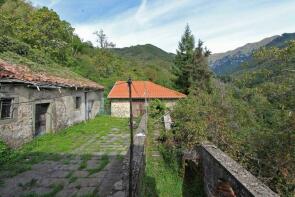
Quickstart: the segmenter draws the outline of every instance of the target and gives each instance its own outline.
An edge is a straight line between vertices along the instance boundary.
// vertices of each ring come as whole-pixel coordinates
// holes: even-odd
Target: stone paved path
[[[99,138],[95,136],[92,137],[79,147],[74,150],[69,154],[63,154],[60,159],[53,161],[45,160],[32,166],[31,170],[20,173],[13,177],[7,178],[2,178],[2,183],[0,186],[0,197],[10,197],[19,196],[23,197],[40,196],[47,197],[56,196],[60,197],[83,196],[99,196],[101,197],[108,196],[114,186],[118,192],[122,184],[120,183],[121,179],[123,158],[127,151],[128,150],[129,138],[128,134],[124,134],[115,128],[109,134]],[[86,156],[85,153],[92,153]]]

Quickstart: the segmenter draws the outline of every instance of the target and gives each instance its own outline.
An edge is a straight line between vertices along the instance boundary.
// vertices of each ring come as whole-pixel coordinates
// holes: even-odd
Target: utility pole
[[[129,76],[128,82],[127,80],[129,90],[129,94],[130,110],[130,149],[129,166],[129,197],[132,197],[133,195],[132,191],[133,187],[132,186],[132,182],[133,160],[133,121],[132,104],[132,90],[131,92],[132,81],[130,77]]]

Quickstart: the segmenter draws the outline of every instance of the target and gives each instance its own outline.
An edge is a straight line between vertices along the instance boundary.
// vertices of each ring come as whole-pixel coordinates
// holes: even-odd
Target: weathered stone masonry
[[[0,93],[0,98],[13,98],[12,109],[12,117],[8,119],[0,119],[0,137],[12,147],[17,147],[30,140],[34,137],[36,130],[35,126],[36,106],[39,104],[45,104],[48,108],[45,115],[46,129],[45,133],[54,132],[65,127],[94,117],[98,114],[100,109],[102,106],[103,90],[89,90],[70,88],[51,88],[53,89],[40,88],[39,90],[35,87],[30,88],[25,85],[19,84],[1,84]],[[76,108],[76,97],[80,97],[80,106]]]
[[[190,152],[186,154],[184,159],[193,161],[197,161],[198,165],[201,164],[203,180],[204,189],[206,196],[210,197],[217,196],[226,196],[249,197],[278,197],[279,195],[274,192],[260,181],[254,176],[235,161],[215,146],[211,144],[203,144],[195,151]],[[230,191],[235,195],[229,195]]]
[[[135,133],[134,140],[133,157],[132,184],[132,193],[134,197],[136,197],[140,196],[140,193],[145,170],[145,155],[146,157],[145,151],[147,128],[147,116],[148,115],[144,114],[141,119],[140,123]],[[122,197],[129,196],[129,154],[130,156],[129,150],[124,159],[123,171],[122,180],[122,189],[119,191],[114,191],[113,195],[111,196],[115,197],[119,196]]]

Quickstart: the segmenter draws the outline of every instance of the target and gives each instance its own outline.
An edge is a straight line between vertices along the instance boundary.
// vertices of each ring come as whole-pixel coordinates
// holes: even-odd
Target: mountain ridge
[[[249,43],[237,48],[223,53],[219,53],[213,54],[209,57],[209,64],[213,71],[218,75],[223,75],[230,74],[240,69],[242,63],[250,61],[251,60],[253,52],[261,48],[262,47],[278,47],[280,48],[285,46],[286,42],[295,39],[295,33],[284,33],[280,35],[276,35],[269,37],[265,38],[257,42]]]
[[[118,48],[113,48],[109,50],[120,57],[136,64],[139,69],[144,70],[148,79],[155,82],[166,86],[171,88],[173,87],[174,75],[172,70],[174,62],[174,54],[167,52],[160,48],[151,44],[146,44],[142,45],[137,45],[128,47]]]

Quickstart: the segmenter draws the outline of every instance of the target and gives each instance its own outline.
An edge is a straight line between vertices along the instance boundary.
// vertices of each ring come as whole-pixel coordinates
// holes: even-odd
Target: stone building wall
[[[115,117],[129,117],[130,113],[129,99],[112,99],[111,102],[111,115]],[[173,107],[176,103],[179,100],[173,99],[163,99],[162,101],[164,102],[167,108],[173,108]],[[141,102],[143,106],[144,104],[144,99],[140,99],[142,100],[135,100],[134,103],[139,103]],[[151,99],[148,101],[149,102]]]
[[[129,117],[130,113],[130,105],[128,100],[123,99],[119,100],[119,99],[117,100],[112,100],[111,103],[111,115],[115,117]]]
[[[29,88],[23,85],[2,85],[0,91],[0,98],[9,97],[13,98],[13,115],[11,119],[0,119],[0,137],[12,147],[17,147],[29,141],[34,137],[36,128],[35,129],[36,104],[48,103],[48,108],[46,114],[46,129],[45,133],[54,132],[68,126],[88,119],[89,118],[94,118],[98,113],[102,104],[103,91],[90,91],[86,93],[86,103],[85,100],[85,91],[65,88],[57,89],[40,89],[40,92],[35,88]],[[76,110],[76,97],[81,97],[81,106]]]

